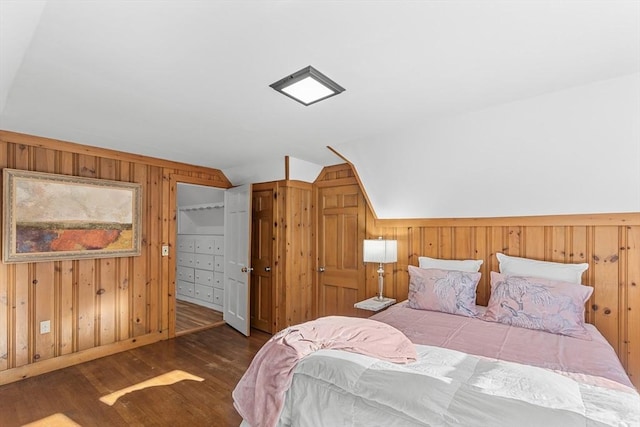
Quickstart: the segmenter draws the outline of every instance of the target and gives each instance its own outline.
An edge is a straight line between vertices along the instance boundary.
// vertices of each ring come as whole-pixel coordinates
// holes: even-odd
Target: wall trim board
[[[31,364],[25,365],[4,371],[0,371],[0,386],[57,370],[76,365],[93,360],[157,342],[168,339],[168,330],[163,331],[136,337],[106,345],[92,348]]]
[[[173,172],[169,174],[176,179],[176,182],[181,183],[206,186],[211,187],[225,189],[231,188],[234,186],[229,183],[216,182],[212,184],[212,180],[210,179],[189,175],[183,173],[177,172]]]
[[[280,182],[280,186],[290,188],[295,188],[307,190],[311,190],[314,184],[303,181],[295,180],[285,180]]]
[[[640,225],[640,212],[630,212],[628,213],[579,214],[536,216],[506,217],[462,218],[405,219],[374,219],[375,225],[379,227],[427,227],[450,226],[485,226],[499,224],[505,226],[523,226],[530,225],[553,226],[576,226],[580,225],[584,226],[593,225],[603,226],[608,225],[612,226],[635,225]]]
[[[354,178],[340,178],[342,179],[338,179],[328,182],[330,181],[317,181],[314,183],[317,187],[321,188],[325,187],[344,186],[349,185],[358,184],[357,180]]]
[[[38,136],[18,133],[4,130],[0,130],[0,141],[3,141],[20,145],[25,145],[63,151],[72,153],[81,154],[119,160],[126,160],[132,162],[142,163],[153,166],[163,167],[177,169],[187,169],[193,173],[201,173],[205,174],[218,175],[223,184],[227,186],[227,188],[232,186],[231,182],[228,180],[221,170],[212,168],[187,164],[168,160],[103,148]]]

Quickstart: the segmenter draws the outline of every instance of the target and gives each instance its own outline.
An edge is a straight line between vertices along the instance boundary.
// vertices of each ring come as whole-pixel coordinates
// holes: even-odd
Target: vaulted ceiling
[[[459,114],[639,71],[638,1],[597,0],[581,1],[455,1],[194,1],[186,0],[144,1],[82,0],[18,1],[0,0],[0,128],[222,169],[282,158],[287,155],[322,166],[342,162],[326,146],[339,146],[408,127],[425,120]],[[347,89],[343,94],[305,108],[268,87],[270,83],[311,64]]]

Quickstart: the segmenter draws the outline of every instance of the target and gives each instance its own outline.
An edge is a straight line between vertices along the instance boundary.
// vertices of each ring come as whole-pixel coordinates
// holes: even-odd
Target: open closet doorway
[[[224,207],[225,189],[185,183],[177,183],[176,190],[176,276],[176,336],[224,324],[223,316],[224,306],[224,239]]]

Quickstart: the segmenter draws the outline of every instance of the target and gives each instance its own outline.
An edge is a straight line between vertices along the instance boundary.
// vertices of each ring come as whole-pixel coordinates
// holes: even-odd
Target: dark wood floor
[[[0,387],[0,426],[7,427],[18,426],[60,413],[82,426],[238,426],[242,420],[232,405],[231,392],[259,348],[271,337],[267,334],[256,330],[251,330],[251,337],[247,338],[226,325],[222,325],[153,344]],[[205,379],[201,382],[187,380],[166,386],[151,387],[124,395],[112,406],[100,402],[98,398],[176,369],[184,371]]]
[[[176,335],[181,335],[185,333],[190,333],[221,325],[225,323],[221,312],[202,306],[180,300],[176,300]]]

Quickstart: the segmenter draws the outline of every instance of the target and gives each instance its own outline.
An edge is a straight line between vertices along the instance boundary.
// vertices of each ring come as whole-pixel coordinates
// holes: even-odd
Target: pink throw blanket
[[[275,426],[282,410],[286,392],[291,384],[294,369],[300,359],[320,349],[331,349],[342,350],[370,356],[396,363],[410,363],[417,359],[415,347],[405,335],[390,325],[369,319],[335,316],[329,316],[284,329],[272,337],[258,352],[247,370],[233,391],[234,406],[241,416],[253,427]]]

